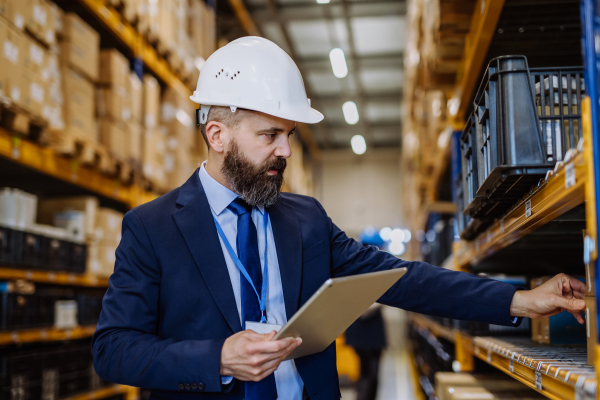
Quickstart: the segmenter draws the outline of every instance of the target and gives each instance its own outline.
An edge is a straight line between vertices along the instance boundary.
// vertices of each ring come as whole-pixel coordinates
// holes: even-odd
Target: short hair
[[[210,152],[210,147],[206,133],[206,126],[209,122],[214,121],[222,123],[231,129],[236,129],[243,118],[254,112],[253,111],[239,108],[234,112],[232,112],[230,106],[211,106],[207,116],[206,123],[200,125],[200,129],[204,140]]]

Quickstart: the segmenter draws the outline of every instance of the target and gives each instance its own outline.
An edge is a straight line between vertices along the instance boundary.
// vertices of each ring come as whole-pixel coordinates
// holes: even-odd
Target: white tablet
[[[405,267],[391,270],[356,275],[345,277],[328,279],[294,315],[272,340],[276,340],[291,337],[302,337],[302,344],[291,353],[287,359],[293,359],[323,351],[332,343],[355,321],[394,284],[408,271]]]

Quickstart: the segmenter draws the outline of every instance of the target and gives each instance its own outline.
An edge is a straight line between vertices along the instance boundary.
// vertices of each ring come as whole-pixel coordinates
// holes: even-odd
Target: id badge
[[[246,321],[245,326],[246,329],[252,330],[257,333],[262,334],[267,334],[273,331],[274,329],[277,333],[282,327],[282,325],[265,323],[249,321]]]

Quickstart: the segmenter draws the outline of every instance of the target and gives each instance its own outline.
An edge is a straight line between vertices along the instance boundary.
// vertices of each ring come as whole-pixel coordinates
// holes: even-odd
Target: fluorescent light
[[[410,230],[406,229],[403,230],[404,234],[404,238],[403,242],[406,243],[410,242],[412,237]]]
[[[389,241],[390,239],[390,235],[392,231],[393,230],[389,227],[385,227],[380,230],[379,234],[383,241]]]
[[[343,78],[347,76],[348,72],[347,64],[343,50],[340,48],[335,48],[330,51],[329,55],[334,75],[338,78]]]
[[[354,153],[358,155],[364,154],[367,148],[367,146],[364,137],[361,135],[356,135],[351,138],[351,146]]]
[[[348,101],[343,104],[343,111],[344,117],[347,123],[351,125],[352,125],[356,124],[359,120],[359,116],[356,104],[352,101]]]
[[[401,242],[392,242],[389,246],[389,250],[393,255],[398,256],[402,255],[405,251],[405,247],[404,243],[400,241]]]
[[[327,4],[331,1],[329,0],[316,0],[318,4]]]

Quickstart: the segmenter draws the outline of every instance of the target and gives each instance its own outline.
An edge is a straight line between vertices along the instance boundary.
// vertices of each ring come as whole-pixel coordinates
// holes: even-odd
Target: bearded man
[[[579,310],[585,308],[583,283],[561,274],[532,291],[516,290],[512,285],[435,267],[421,262],[403,261],[374,247],[365,247],[345,235],[330,219],[320,204],[311,197],[280,193],[287,158],[291,156],[289,136],[295,132],[297,122],[318,123],[324,116],[310,107],[298,69],[288,55],[276,45],[264,39],[251,37],[236,40],[215,52],[203,66],[193,100],[200,104],[198,119],[208,150],[208,158],[181,187],[128,212],[123,219],[122,238],[116,253],[116,261],[92,343],[95,369],[107,381],[152,389],[151,399],[232,399],[263,400],[340,399],[334,343],[320,353],[284,361],[302,341],[294,338],[272,341],[275,332],[260,334],[250,329],[260,323],[284,325],[328,278],[406,267],[409,271],[377,302],[425,314],[505,325],[519,324],[521,317],[545,317],[568,309],[583,324]]]

